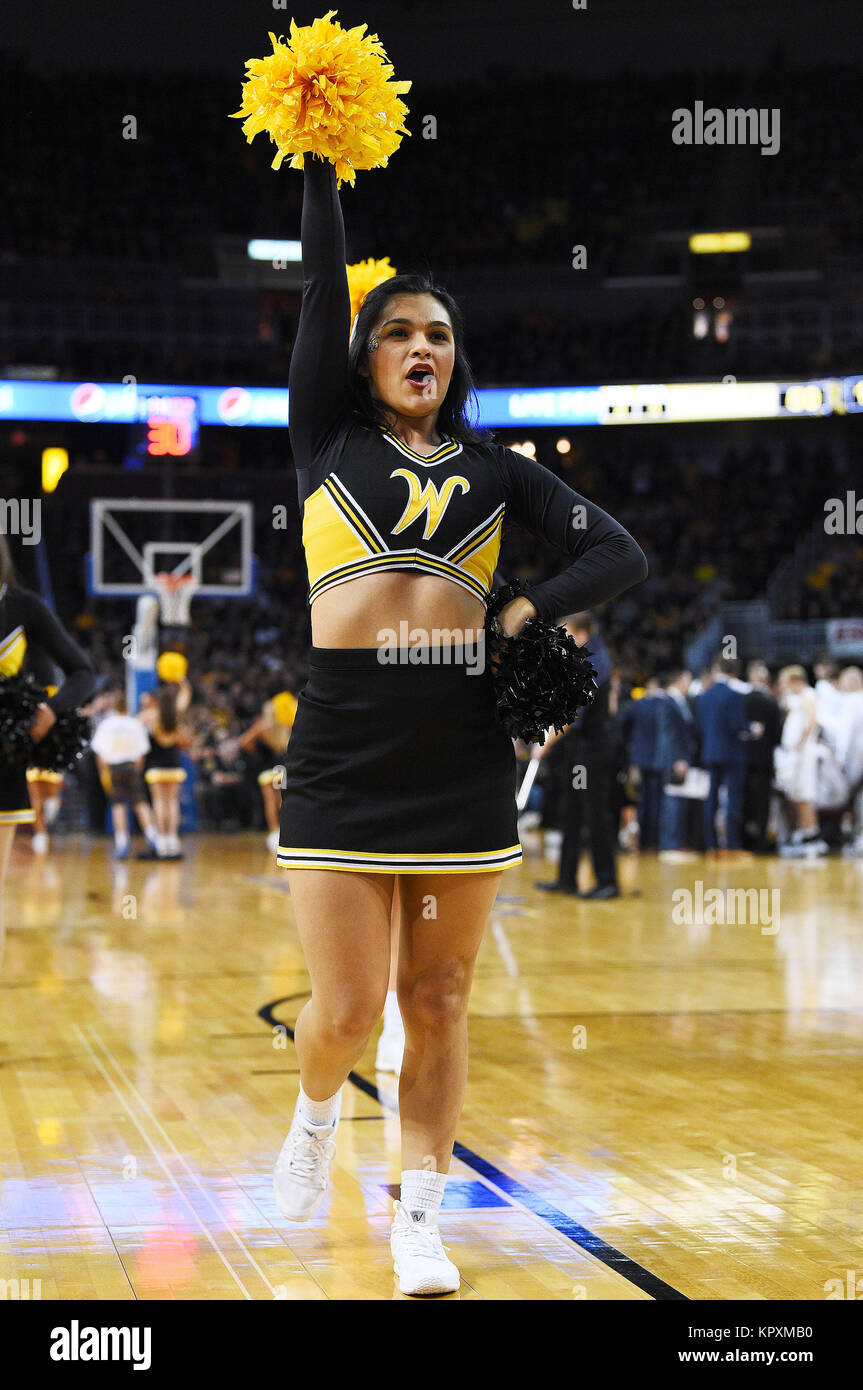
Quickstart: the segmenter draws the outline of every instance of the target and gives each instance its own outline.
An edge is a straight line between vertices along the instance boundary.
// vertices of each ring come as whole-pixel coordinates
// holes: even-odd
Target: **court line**
[[[454,1156],[478,1173],[492,1187],[542,1221],[628,1282],[658,1301],[690,1301],[689,1297],[673,1287],[558,1209],[523,1184],[512,1178],[494,1165],[456,1140],[453,1149]],[[393,1114],[398,1114],[397,1108],[367,1079],[352,1070],[347,1079],[360,1090]],[[273,1018],[273,1010],[282,1003],[290,1002],[298,996],[286,996],[262,1007],[257,1014],[271,1027],[284,1027],[293,1042],[293,1028]]]
[[[231,1276],[248,1301],[253,1301],[253,1296],[246,1288],[240,1277],[223,1253],[187,1196],[182,1190],[141,1124],[127,1103],[124,1096],[91,1047],[88,1038],[76,1023],[74,1028],[90,1055],[93,1061],[136,1127],[168,1179]],[[220,1216],[212,1200],[134,1086],[125,1075],[121,1067],[92,1025],[88,1025],[93,1037],[109,1058],[169,1146],[180,1160],[194,1182]],[[275,1297],[275,1291],[247,1248],[231,1226],[226,1224],[226,1228],[241,1247],[265,1285]]]

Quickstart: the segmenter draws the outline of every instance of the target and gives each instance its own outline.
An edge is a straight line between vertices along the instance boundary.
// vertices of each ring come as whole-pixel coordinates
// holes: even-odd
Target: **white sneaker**
[[[31,844],[33,853],[40,856],[44,856],[48,854],[49,848],[49,838],[48,834],[43,832],[33,834]]]
[[[829,847],[823,839],[816,838],[807,840],[791,840],[780,847],[780,856],[785,857],[807,858],[820,856],[829,853]]]
[[[377,1048],[375,1066],[376,1071],[385,1072],[400,1075],[405,1043],[405,1037],[403,1032],[391,1032],[383,1031],[380,1037]]]
[[[806,840],[802,842],[799,847],[800,856],[805,858],[822,856],[829,853],[829,846],[823,839],[819,838],[812,840]]]
[[[332,1126],[322,1127],[310,1125],[300,1113],[298,1100],[291,1126],[277,1161],[274,1174],[274,1194],[279,1211],[286,1220],[305,1221],[315,1214],[325,1197],[329,1179],[330,1163],[336,1152],[336,1146],[333,1138],[338,1124],[341,1108],[341,1095],[340,1091],[336,1118]]]
[[[279,845],[280,834],[279,830],[275,830],[267,834],[266,841],[266,849],[271,852],[277,852]]]
[[[460,1272],[446,1256],[437,1223],[427,1225],[412,1218],[400,1201],[396,1200],[390,1240],[395,1272],[398,1279],[400,1291],[405,1294],[440,1294],[454,1292],[460,1287]]]

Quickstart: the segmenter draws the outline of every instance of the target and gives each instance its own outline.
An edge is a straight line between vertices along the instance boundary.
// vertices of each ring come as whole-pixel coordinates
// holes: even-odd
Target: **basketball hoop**
[[[177,575],[165,572],[154,574],[152,581],[158,597],[162,624],[166,626],[185,626],[189,625],[190,604],[197,587],[195,576],[191,574]]]

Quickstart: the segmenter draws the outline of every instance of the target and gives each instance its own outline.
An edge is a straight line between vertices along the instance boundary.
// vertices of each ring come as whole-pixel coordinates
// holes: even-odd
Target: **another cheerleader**
[[[184,676],[177,681],[162,684],[155,693],[155,698],[140,711],[138,716],[150,735],[151,745],[144,776],[150,790],[156,827],[156,857],[166,860],[183,859],[179,837],[180,811],[180,787],[186,779],[186,772],[182,765],[181,750],[190,746],[191,736],[180,720],[191,702],[191,686]],[[153,852],[151,848],[141,853],[140,858],[153,858]],[[180,659],[185,670],[185,658]]]
[[[50,847],[48,828],[56,819],[60,809],[62,793],[65,779],[62,773],[36,767],[28,767],[26,774],[29,794],[34,816],[34,831],[31,842],[33,853],[41,856],[48,854]],[[58,688],[49,684],[45,689],[49,698],[55,694]]]
[[[443,1293],[459,1288],[459,1272],[444,1252],[437,1223],[466,1081],[468,1000],[476,957],[504,868],[522,862],[517,826],[515,754],[511,737],[498,720],[492,678],[483,661],[485,608],[506,519],[537,533],[570,556],[570,568],[503,607],[498,625],[511,638],[532,615],[552,620],[602,603],[646,577],[646,558],[618,522],[545,468],[475,430],[466,416],[472,385],[458,304],[426,276],[399,274],[367,294],[348,347],[349,300],[342,215],[333,165],[306,153],[301,233],[304,280],[302,311],[290,365],[290,427],[310,584],[312,639],[309,681],[301,694],[287,757],[278,864],[288,870],[291,898],[313,990],[295,1025],[301,1092],[274,1178],[277,1204],[284,1217],[301,1222],[316,1212],[325,1196],[345,1078],[363,1053],[384,1005],[390,961],[390,926],[396,878],[402,903],[397,990],[406,1036],[399,1091],[402,1150],[401,1199],[396,1205],[390,1244],[402,1293]]]
[[[54,725],[58,714],[81,707],[91,695],[96,684],[96,676],[89,656],[70,638],[41,598],[18,585],[6,537],[0,533],[0,680],[29,672],[43,684],[52,675],[51,662],[60,667],[66,678],[62,685],[39,706],[29,734],[37,744]],[[30,803],[26,772],[28,759],[12,758],[0,748],[0,965],[3,952],[3,893],[16,825],[35,822],[35,813]]]
[[[260,716],[236,742],[247,753],[259,742],[264,745],[266,752],[257,778],[262,794],[268,832],[266,843],[267,849],[274,852],[278,849],[282,778],[283,769],[281,761],[286,749],[297,708],[296,696],[287,691],[282,691],[265,703]]]

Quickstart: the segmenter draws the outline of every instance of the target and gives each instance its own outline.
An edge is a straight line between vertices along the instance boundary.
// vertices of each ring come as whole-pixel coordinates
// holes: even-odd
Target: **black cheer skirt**
[[[31,805],[26,773],[27,769],[27,762],[12,762],[0,756],[0,825],[32,823],[36,817]]]
[[[144,776],[147,783],[183,783],[186,779],[186,772],[182,765],[180,748],[176,745],[163,745],[154,739],[146,759]]]
[[[490,673],[483,666],[484,649],[480,647],[401,648],[392,664],[380,661],[377,649],[311,648],[309,680],[299,696],[296,717],[284,759],[285,769],[277,864],[285,869],[312,868],[389,873],[489,872],[521,863],[522,855],[517,831],[516,762],[512,739],[498,721]],[[448,654],[449,663],[431,659]]]

